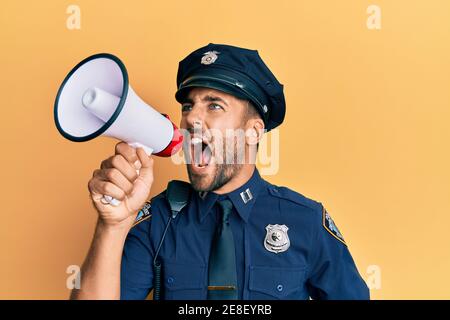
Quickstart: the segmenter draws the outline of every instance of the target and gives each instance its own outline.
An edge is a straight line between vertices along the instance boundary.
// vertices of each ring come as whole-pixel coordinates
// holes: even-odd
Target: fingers
[[[153,159],[149,156],[146,153],[143,148],[137,148],[136,151],[138,159],[141,165],[141,168],[149,168],[153,166]]]
[[[139,161],[141,164],[141,168],[139,172],[139,178],[142,179],[145,184],[150,187],[153,181],[153,159],[145,153],[145,151],[141,148],[137,148],[136,150]]]
[[[88,185],[89,190],[92,194],[94,200],[101,200],[100,195],[105,195],[110,196],[118,200],[122,200],[126,197],[133,196],[133,193],[136,188],[141,190],[150,188],[153,181],[153,160],[145,152],[142,148],[135,149],[123,142],[116,145],[115,154],[102,162],[100,169],[94,171],[93,176]]]
[[[132,164],[139,160],[136,152],[136,149],[124,142],[119,142],[115,147],[115,154],[123,156],[125,160]]]
[[[126,195],[124,191],[114,184],[110,182],[101,180],[97,178],[94,178],[89,181],[88,187],[91,194],[106,195],[110,196],[116,199],[121,201],[124,200]]]
[[[133,183],[128,180],[118,169],[114,168],[108,168],[110,169],[106,169],[98,170],[94,171],[94,177],[104,181],[113,183],[115,185],[125,192],[127,195],[131,193],[133,189]]]
[[[105,160],[101,163],[101,168],[102,170],[111,169],[117,169],[126,179],[132,183],[133,183],[138,176],[138,174],[134,165],[128,161],[121,155],[115,155]]]

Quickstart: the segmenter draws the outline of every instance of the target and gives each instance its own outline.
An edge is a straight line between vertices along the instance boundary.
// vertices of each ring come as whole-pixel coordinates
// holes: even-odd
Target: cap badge
[[[201,59],[201,64],[208,65],[212,64],[213,63],[217,60],[219,52],[215,51],[209,51],[205,53],[204,54]]]
[[[264,246],[269,252],[278,253],[276,254],[286,251],[290,245],[290,241],[287,232],[290,229],[285,225],[277,225],[279,224],[272,225],[270,224],[266,226],[266,236],[264,242]]]

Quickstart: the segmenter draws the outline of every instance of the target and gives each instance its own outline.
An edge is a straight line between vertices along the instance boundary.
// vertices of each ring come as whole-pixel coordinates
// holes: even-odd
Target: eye
[[[188,104],[184,104],[183,106],[182,104],[181,110],[182,112],[191,111],[192,109],[192,105]]]
[[[224,110],[224,109],[221,105],[217,104],[211,104],[210,106],[209,104],[209,109],[212,110],[220,110],[220,109]]]

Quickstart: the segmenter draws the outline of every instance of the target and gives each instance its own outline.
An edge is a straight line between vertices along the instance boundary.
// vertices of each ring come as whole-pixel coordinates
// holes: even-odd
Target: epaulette
[[[288,188],[269,185],[269,191],[273,196],[290,201],[303,206],[311,209],[319,214],[321,218],[321,223],[323,228],[331,235],[336,239],[345,245],[347,245],[341,233],[337,227],[333,220],[325,208],[321,203],[308,198]]]
[[[314,200],[308,198],[303,195],[288,188],[270,185],[268,187],[270,194],[276,197],[290,201],[303,206],[311,209],[317,212],[322,213],[322,204]]]

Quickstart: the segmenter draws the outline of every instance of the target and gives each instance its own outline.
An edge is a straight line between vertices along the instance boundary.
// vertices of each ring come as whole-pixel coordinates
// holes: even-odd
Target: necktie
[[[236,262],[234,240],[229,220],[230,213],[232,212],[233,205],[230,200],[227,199],[217,202],[221,210],[220,220],[212,246],[209,262],[208,281],[208,300],[236,300],[238,297],[237,283]]]

